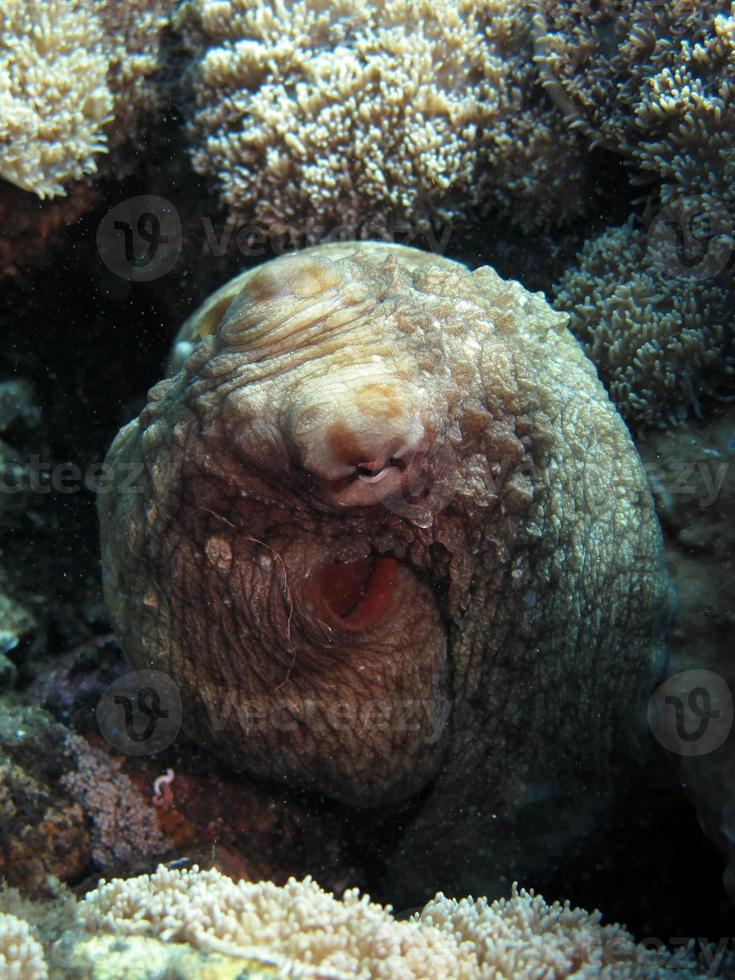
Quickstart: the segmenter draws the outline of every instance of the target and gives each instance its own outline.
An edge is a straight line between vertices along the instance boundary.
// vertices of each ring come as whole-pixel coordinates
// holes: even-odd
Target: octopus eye
[[[354,478],[367,483],[376,483],[385,478],[391,468],[395,467],[399,469],[403,469],[405,465],[402,460],[396,457],[392,457],[384,463],[378,462],[363,464],[356,466],[353,473]]]

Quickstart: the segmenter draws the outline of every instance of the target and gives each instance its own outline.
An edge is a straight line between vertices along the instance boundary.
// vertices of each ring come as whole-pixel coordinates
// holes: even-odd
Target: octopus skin
[[[645,740],[645,702],[663,668],[670,599],[660,532],[643,469],[630,436],[562,315],[515,282],[404,246],[357,242],[319,246],[251,268],[221,289],[184,325],[174,348],[168,377],[151,389],[143,413],[119,432],[106,459],[118,478],[99,501],[105,596],[121,644],[134,666],[166,671],[180,688],[185,730],[237,769],[312,790],[380,821],[395,819],[400,829],[387,863],[402,897],[443,890],[491,890],[491,880],[530,873],[584,831],[613,780]]]

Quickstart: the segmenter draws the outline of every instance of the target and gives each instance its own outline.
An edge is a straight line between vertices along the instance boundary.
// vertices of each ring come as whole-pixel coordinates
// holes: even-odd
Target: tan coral
[[[8,0],[0,10],[0,177],[43,198],[63,195],[68,184],[97,171],[99,155],[134,135],[141,112],[151,108],[154,99],[150,79],[156,70],[160,37],[171,0],[137,0],[123,4],[110,0],[51,0],[47,3]]]
[[[636,425],[664,426],[698,412],[702,399],[731,390],[735,376],[735,343],[732,325],[734,297],[731,289],[716,278],[700,278],[680,266],[680,260],[665,240],[656,241],[629,225],[607,231],[584,246],[576,266],[569,268],[555,288],[555,306],[571,314],[570,327],[596,365],[611,397],[625,418]]]
[[[198,108],[194,121],[196,170],[217,179],[224,203],[273,234],[294,233],[299,241],[313,242],[328,233],[387,235],[408,224],[425,230],[431,223],[478,218],[478,211],[504,202],[518,190],[537,204],[547,197],[549,184],[563,183],[555,209],[525,207],[520,221],[532,224],[568,213],[558,202],[573,197],[573,208],[581,207],[579,149],[573,140],[561,141],[568,167],[553,169],[546,149],[518,154],[504,122],[526,113],[530,75],[527,70],[528,34],[521,2],[442,0],[433,3],[396,0],[386,4],[345,0],[335,4],[306,0],[289,5],[237,0],[189,0],[181,22],[200,58],[195,83]],[[532,171],[539,159],[547,182]],[[538,121],[543,133],[549,121]]]
[[[502,212],[524,232],[530,233],[541,227],[553,227],[583,214],[594,199],[589,177],[587,155],[581,147],[578,135],[570,130],[556,112],[541,106],[527,106],[524,110],[512,113],[499,124],[493,138],[493,147],[486,177],[488,198],[494,200]]]
[[[17,980],[46,980],[48,973],[42,946],[34,936],[29,923],[12,915],[0,912],[0,975]]]
[[[96,171],[95,156],[106,149],[105,125],[112,120],[113,98],[107,84],[108,61],[102,27],[91,5],[80,0],[53,0],[45,4],[23,0],[7,0],[0,9],[0,176],[26,190],[35,191],[41,198],[61,194],[65,183]]]
[[[271,882],[234,882],[214,870],[169,870],[161,866],[153,875],[104,883],[87,895],[79,911],[87,930],[121,935],[158,937],[168,942],[187,943],[204,950],[247,958],[278,967],[300,965],[304,977],[330,975],[401,980],[430,975],[470,978],[471,955],[461,956],[458,944],[431,926],[394,920],[389,910],[349,889],[340,902],[308,878],[300,882],[292,879],[282,888]]]
[[[612,980],[666,977],[670,953],[640,947],[620,925],[601,925],[600,914],[571,908],[569,903],[548,905],[541,896],[514,887],[510,900],[464,899],[457,901],[438,895],[410,921],[396,921],[390,910],[349,889],[340,901],[309,878],[280,887],[271,882],[234,882],[215,871],[159,869],[154,874],[102,883],[79,905],[82,924],[96,937],[87,952],[94,954],[107,933],[136,940],[158,938],[169,944],[174,963],[186,946],[277,970],[277,976],[345,980],[423,980],[428,977],[451,977],[457,980],[514,980],[544,976],[604,975]],[[694,975],[685,962],[678,962],[677,976],[688,979]]]
[[[595,143],[632,157],[640,170],[633,181],[663,180],[662,200],[666,204],[683,194],[710,193],[731,201],[735,182],[735,76],[735,6],[727,0],[675,0],[663,4],[653,0],[603,0],[593,8],[583,0],[566,4],[542,0],[535,22],[537,64],[547,91],[572,127],[582,132]]]
[[[451,899],[439,894],[425,906],[417,919],[422,923],[431,925],[456,939],[462,951],[466,943],[471,948],[477,966],[473,976],[495,980],[514,978],[604,976],[610,980],[639,977],[654,980],[667,977],[670,954],[663,950],[651,950],[640,944],[618,924],[603,925],[599,911],[590,913],[567,902],[547,903],[543,897],[514,885],[510,898],[500,898],[491,903],[484,898]],[[683,977],[692,977],[688,964],[678,962]]]
[[[731,206],[735,201],[733,190],[735,186],[735,3],[728,14],[722,13],[709,20],[707,33],[700,40],[681,40],[676,60],[669,57],[665,66],[646,82],[636,114],[636,126],[641,130],[641,139],[633,152],[643,171],[663,176],[664,182],[663,202],[667,203],[681,192],[706,192],[722,198]],[[704,4],[704,12],[711,11],[713,4]],[[725,4],[713,5],[721,9]]]

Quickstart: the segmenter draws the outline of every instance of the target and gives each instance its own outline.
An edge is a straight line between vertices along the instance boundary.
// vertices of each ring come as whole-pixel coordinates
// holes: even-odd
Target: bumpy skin
[[[497,873],[524,873],[582,827],[611,771],[635,751],[643,726],[643,703],[660,669],[669,600],[659,531],[641,464],[625,428],[561,315],[513,281],[399,246],[359,242],[313,249],[268,263],[223,289],[185,328],[183,340],[201,337],[182,369],[152,389],[145,410],[116,438],[108,457],[117,474],[115,491],[99,496],[106,599],[123,646],[134,665],[169,670],[182,689],[187,729],[240,768],[301,784],[357,807],[390,808],[424,791],[398,846],[393,869],[412,868],[419,889],[476,887],[487,864]],[[139,467],[133,489],[121,484]]]

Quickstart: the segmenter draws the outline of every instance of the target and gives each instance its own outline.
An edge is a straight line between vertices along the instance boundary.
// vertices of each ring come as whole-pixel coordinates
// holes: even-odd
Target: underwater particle
[[[735,291],[720,277],[699,278],[695,268],[686,268],[666,241],[655,242],[646,232],[629,224],[608,230],[585,244],[576,265],[567,270],[553,290],[555,307],[570,314],[570,327],[599,371],[603,383],[623,416],[636,428],[667,427],[699,413],[702,401],[732,394],[735,389]]]
[[[427,230],[445,222],[479,224],[489,208],[499,207],[524,228],[559,222],[584,210],[588,185],[580,141],[547,106],[538,109],[539,93],[531,61],[527,2],[451,0],[374,2],[302,0],[286,5],[240,0],[187,0],[176,20],[193,54],[191,124],[193,167],[216,183],[223,205],[267,235],[292,234],[298,242],[314,243],[323,237],[380,237],[411,229]]]
[[[560,313],[516,283],[418,250],[381,243],[344,243],[313,248],[251,269],[215,293],[179,334],[194,350],[173,376],[155,386],[141,415],[119,433],[106,459],[113,473],[140,472],[134,492],[113,478],[113,492],[99,496],[105,596],[123,650],[134,665],[166,669],[181,688],[184,726],[238,769],[299,785],[378,815],[422,790],[424,798],[389,870],[450,883],[478,873],[480,849],[495,870],[507,861],[514,872],[558,853],[584,822],[580,798],[613,793],[610,759],[626,760],[643,722],[645,696],[661,668],[669,601],[660,534],[645,476],[625,425]],[[518,848],[516,815],[523,810],[528,836]],[[210,555],[222,556],[227,540],[227,572]],[[152,606],[144,600],[153,587],[162,601]]]

